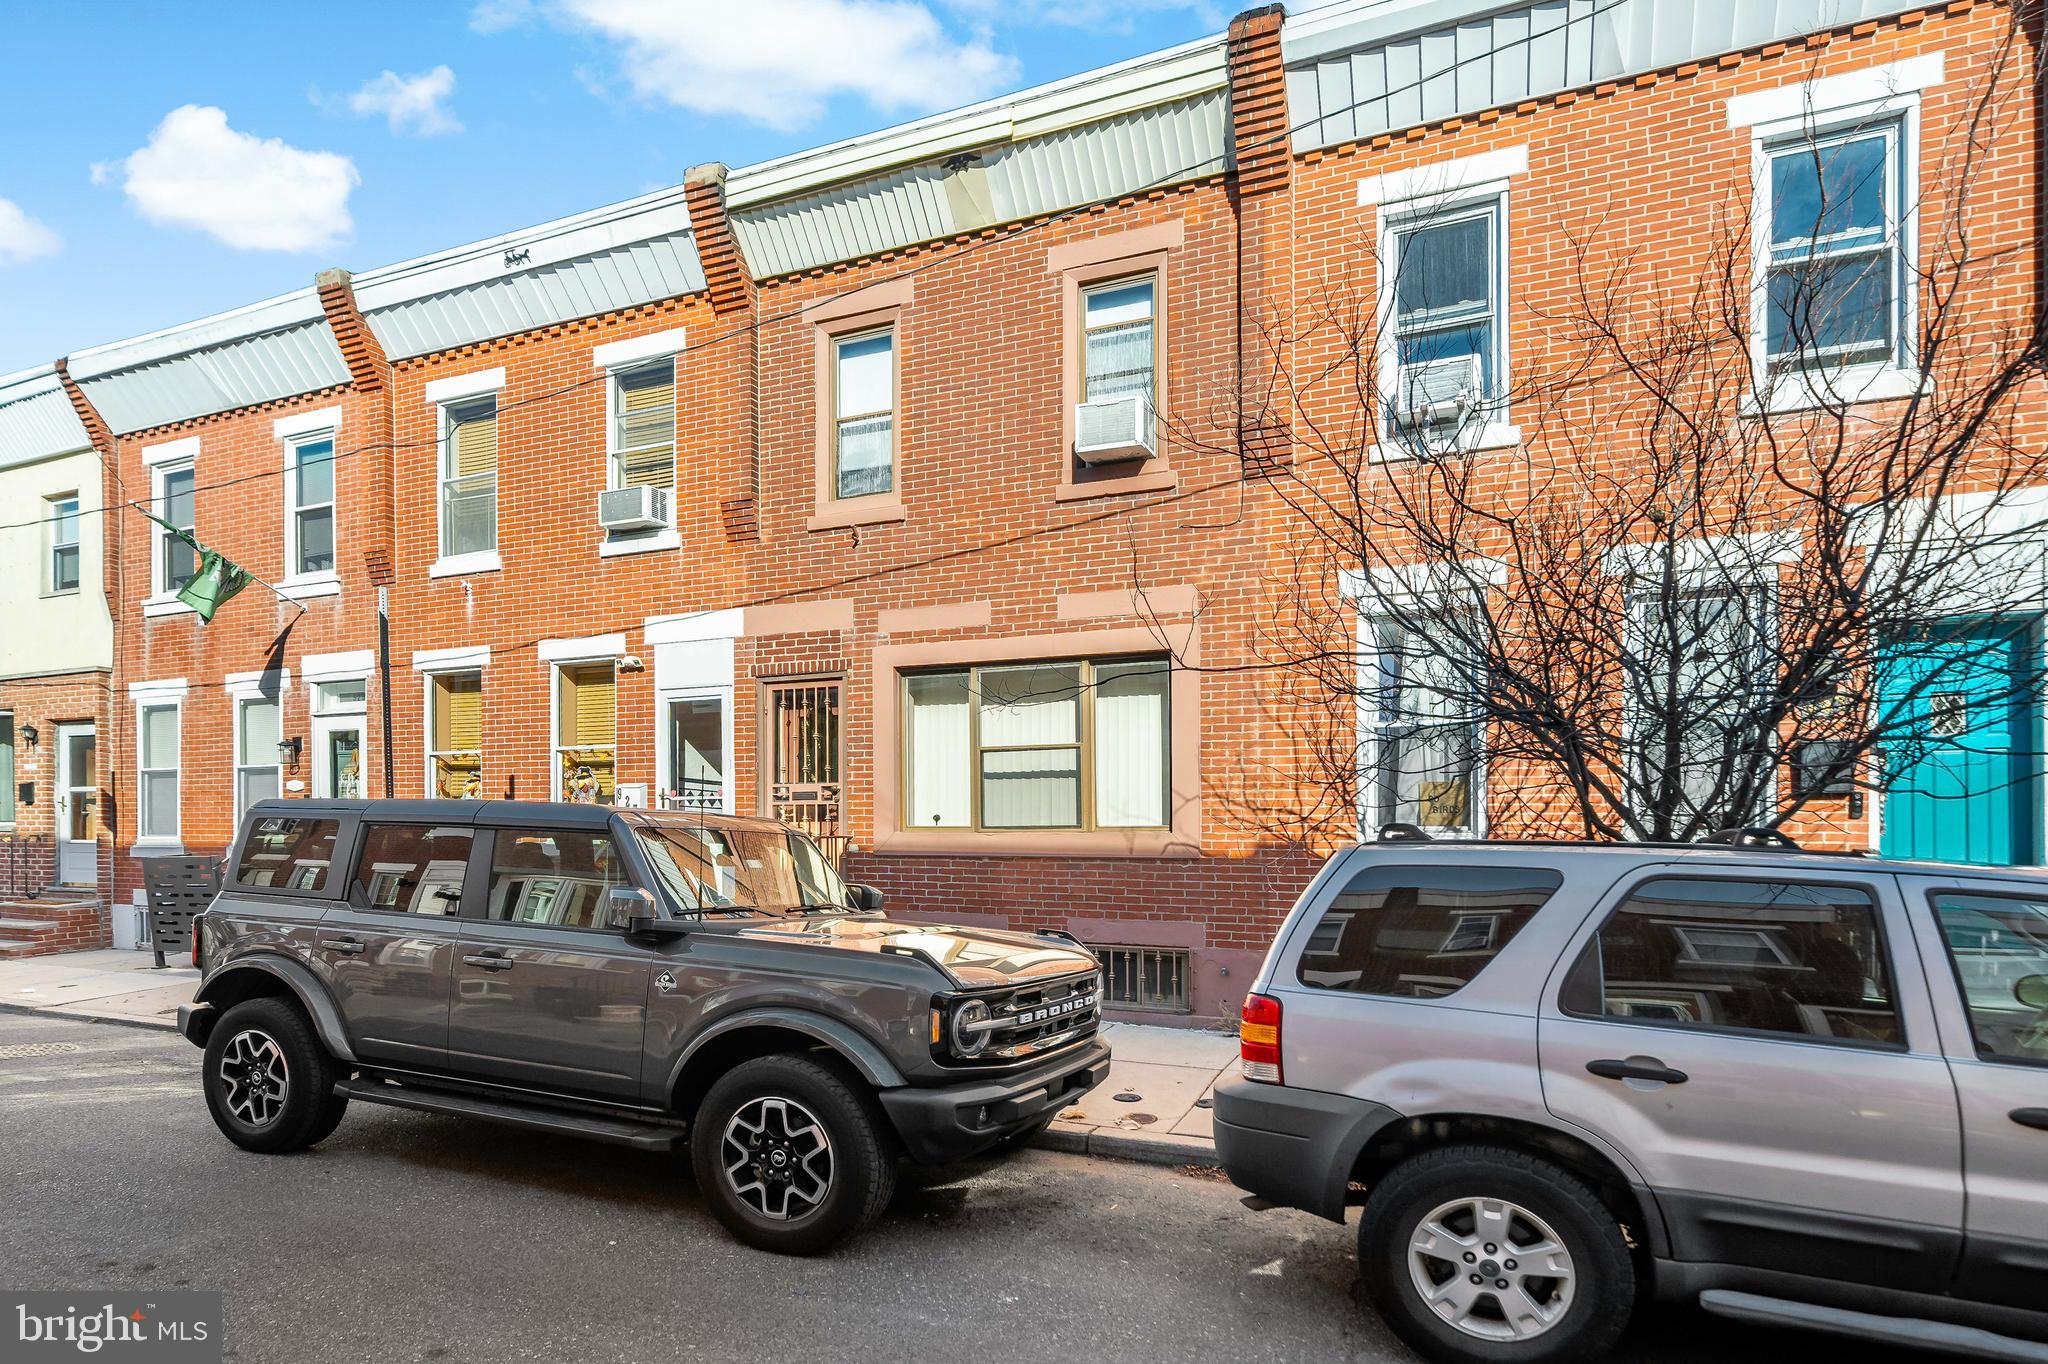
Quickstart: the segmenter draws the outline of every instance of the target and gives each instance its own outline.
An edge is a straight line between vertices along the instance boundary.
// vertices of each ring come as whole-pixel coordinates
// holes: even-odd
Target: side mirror
[[[2022,978],[2016,983],[2014,992],[2017,1000],[2025,1006],[2039,1010],[2048,1010],[2048,974],[2034,974]]]
[[[604,924],[607,929],[630,932],[636,920],[655,916],[655,906],[652,894],[644,888],[628,886],[614,886],[607,890],[605,899]]]
[[[869,912],[878,912],[883,909],[886,898],[883,892],[873,886],[850,883],[847,887],[849,900],[853,908]]]
[[[633,919],[627,930],[628,936],[641,938],[674,939],[686,936],[690,930],[689,922],[682,920],[641,916]]]

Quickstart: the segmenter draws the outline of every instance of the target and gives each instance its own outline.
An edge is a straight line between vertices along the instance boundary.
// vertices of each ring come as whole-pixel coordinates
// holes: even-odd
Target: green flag
[[[189,533],[145,511],[144,515],[190,546],[200,557],[200,563],[193,577],[176,594],[177,600],[193,609],[203,622],[210,622],[219,606],[245,588],[252,579],[247,572],[219,553],[205,548]]]

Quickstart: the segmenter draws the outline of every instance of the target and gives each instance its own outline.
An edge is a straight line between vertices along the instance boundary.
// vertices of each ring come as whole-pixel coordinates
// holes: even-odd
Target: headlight
[[[988,1026],[991,1017],[988,1006],[982,1000],[969,1000],[954,1011],[950,1027],[951,1042],[955,1053],[964,1056],[975,1056],[986,1048],[990,1034]]]

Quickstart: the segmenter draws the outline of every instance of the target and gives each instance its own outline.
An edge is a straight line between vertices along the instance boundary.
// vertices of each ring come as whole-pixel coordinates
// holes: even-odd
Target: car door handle
[[[333,937],[319,939],[319,946],[327,950],[350,955],[359,954],[366,950],[366,944],[351,937]]]
[[[1689,1077],[1685,1072],[1668,1067],[1655,1058],[1643,1057],[1626,1059],[1597,1059],[1587,1063],[1586,1068],[1589,1073],[1604,1078],[1616,1080],[1643,1080],[1675,1085],[1685,1083]]]
[[[2010,1111],[2009,1117],[2015,1122],[2026,1127],[2042,1130],[2048,1130],[2048,1108],[2021,1108]]]
[[[487,952],[466,955],[461,959],[466,964],[490,970],[507,970],[514,964],[513,959],[499,952]]]

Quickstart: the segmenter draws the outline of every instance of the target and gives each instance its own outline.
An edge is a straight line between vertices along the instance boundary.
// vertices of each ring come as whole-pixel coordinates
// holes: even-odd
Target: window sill
[[[1437,455],[1466,454],[1513,449],[1522,445],[1522,434],[1518,426],[1505,423],[1487,423],[1452,446],[1427,454],[1398,444],[1380,444],[1366,450],[1366,462],[1376,464],[1426,462]]]
[[[899,499],[886,494],[880,494],[870,498],[843,499],[820,504],[804,525],[807,531],[814,531],[903,522],[908,518],[907,508]]]
[[[300,600],[339,595],[342,590],[338,572],[331,570],[283,578],[276,585],[277,594],[292,600]]]
[[[498,551],[483,551],[443,557],[430,566],[429,576],[433,578],[445,578],[477,573],[501,571],[502,562]]]
[[[1178,475],[1171,468],[1146,468],[1124,475],[1107,476],[1082,482],[1075,482],[1070,475],[1059,484],[1055,492],[1055,501],[1068,502],[1116,495],[1151,492],[1170,492],[1179,489]]]
[[[58,589],[47,589],[40,593],[41,598],[47,599],[80,595],[81,589],[77,587]]]
[[[1931,395],[1933,388],[1928,376],[1921,372],[1885,365],[1850,368],[1826,374],[1788,374],[1773,382],[1768,391],[1746,393],[1741,400],[1740,411],[1745,416],[1828,409],[1841,406],[1903,400],[1917,395]]]
[[[141,603],[142,614],[146,618],[156,618],[195,614],[192,607],[178,600],[174,594],[163,593],[144,598]]]
[[[1170,829],[1098,830],[1094,831],[1044,830],[897,829],[881,831],[872,851],[887,854],[917,853],[968,856],[1190,858],[1201,855],[1197,843]]]
[[[616,541],[609,539],[600,542],[598,548],[599,556],[605,558],[622,557],[645,553],[680,549],[680,533],[674,529],[668,529],[644,538]]]
[[[138,837],[128,850],[133,856],[182,856],[185,850],[181,838],[162,838]]]

